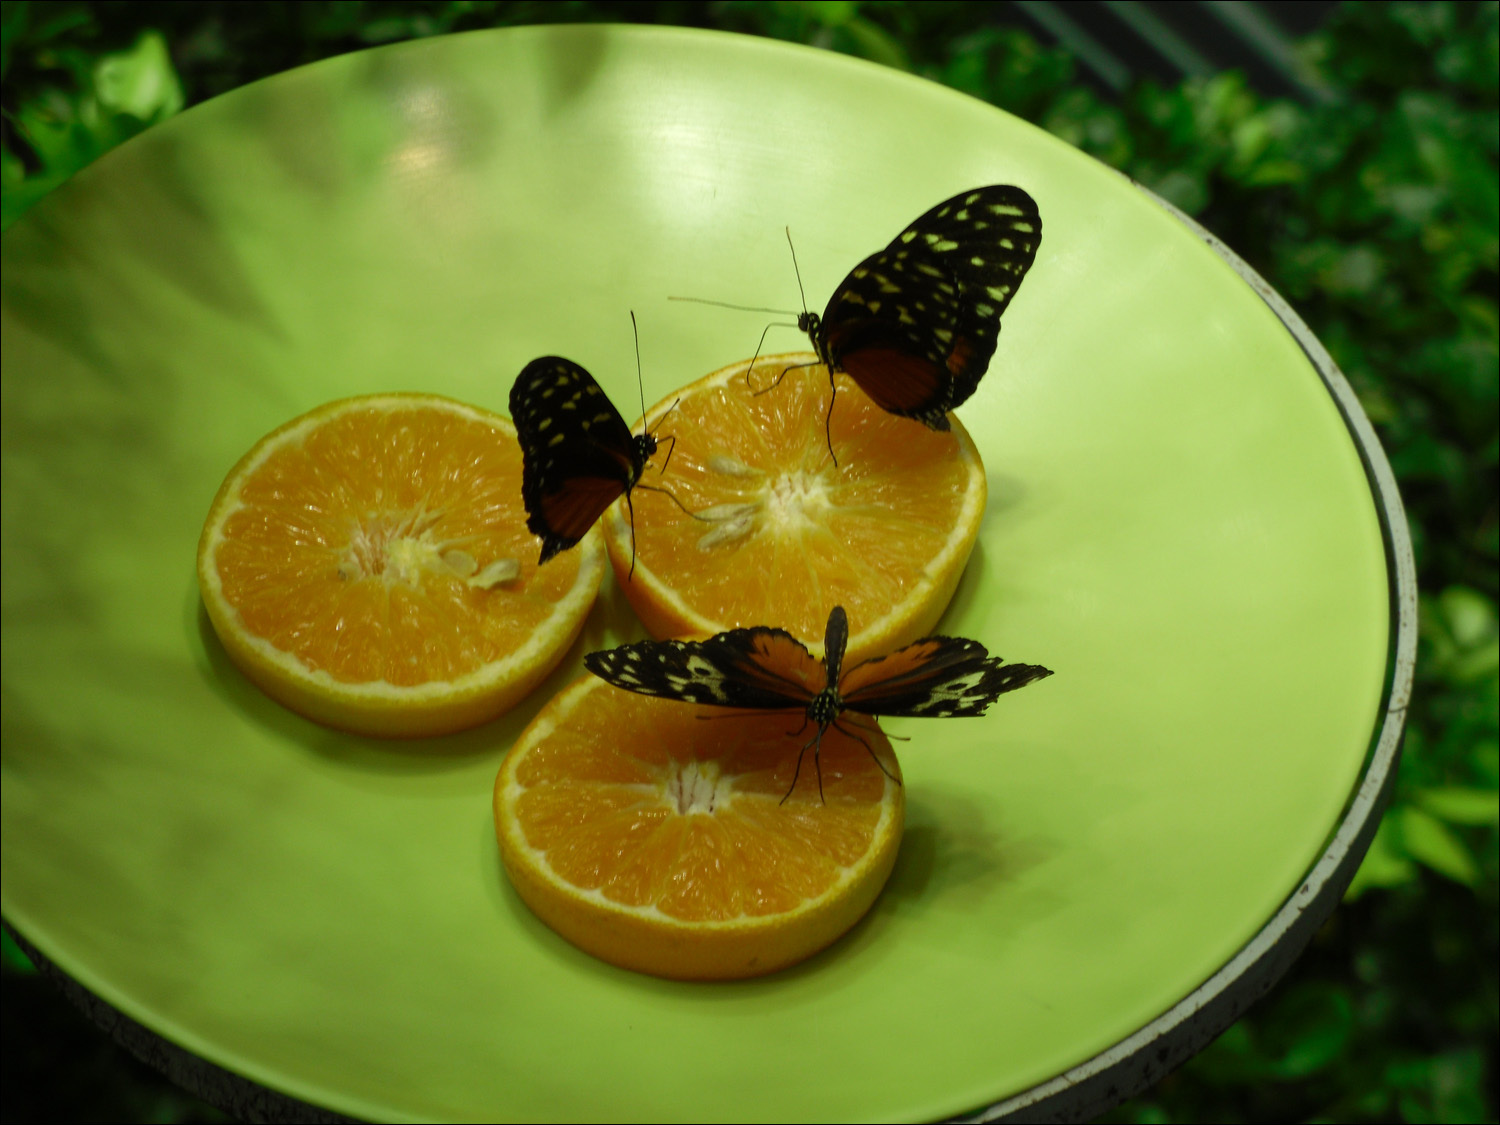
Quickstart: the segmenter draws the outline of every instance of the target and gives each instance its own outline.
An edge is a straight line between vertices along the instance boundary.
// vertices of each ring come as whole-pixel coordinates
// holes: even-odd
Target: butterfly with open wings
[[[939,432],[951,428],[946,414],[972,396],[995,351],[1002,316],[1035,259],[1043,230],[1037,206],[1027,191],[1013,185],[992,185],[965,191],[933,207],[903,230],[888,246],[860,262],[834,291],[822,315],[805,311],[798,315],[798,328],[806,332],[833,385],[834,373],[846,372],[875,403],[890,413],[914,419]],[[836,385],[827,410],[831,419]]]
[[[873,716],[947,717],[980,715],[1000,695],[1053,674],[1040,665],[1005,664],[974,640],[936,636],[924,638],[883,657],[863,661],[846,671],[840,670],[848,638],[848,619],[843,607],[835,606],[826,625],[823,688],[814,691],[795,671],[814,659],[804,645],[785,630],[763,626],[730,630],[703,641],[648,641],[588,654],[584,662],[590,672],[625,690],[692,703],[755,710],[804,712],[804,724],[817,724],[813,738],[802,747],[787,798],[794,792],[806,749],[813,749],[821,799],[822,783],[819,753],[822,736],[831,725],[864,743],[839,721],[846,710]]]

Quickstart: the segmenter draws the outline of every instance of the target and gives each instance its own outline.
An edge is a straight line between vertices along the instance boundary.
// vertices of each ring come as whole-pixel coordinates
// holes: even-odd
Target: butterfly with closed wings
[[[807,334],[820,363],[827,367],[832,391],[824,423],[833,460],[830,422],[837,390],[833,375],[845,372],[882,409],[941,431],[950,429],[946,414],[973,395],[996,349],[1001,318],[1035,259],[1043,230],[1037,204],[1025,190],[1012,185],[991,185],[964,191],[930,209],[903,230],[888,246],[859,262],[834,291],[822,315],[805,310],[797,315],[797,327]],[[677,298],[743,309],[747,307],[693,298]]]
[[[827,621],[823,661],[817,662],[805,646],[785,630],[763,626],[731,630],[702,641],[647,641],[586,655],[587,669],[618,688],[691,703],[761,711],[802,711],[803,727],[815,723],[818,731],[802,748],[785,802],[795,789],[807,748],[813,748],[820,800],[823,792],[819,752],[822,737],[830,725],[862,742],[880,764],[869,744],[840,721],[846,711],[874,716],[947,717],[980,715],[998,696],[1053,674],[1041,665],[1005,664],[974,640],[938,636],[924,638],[883,657],[863,661],[844,672],[841,668],[849,631],[845,609],[835,605]]]
[[[639,482],[658,445],[657,438],[643,425],[643,433],[634,434],[590,373],[580,365],[561,357],[545,356],[526,364],[511,389],[509,403],[523,457],[522,490],[528,529],[542,539],[540,564],[577,544],[614,501],[624,494],[633,521],[630,493],[637,487],[652,488]]]
[[[833,292],[822,316],[804,311],[797,319],[829,373],[846,372],[872,400],[888,412],[915,419],[935,430],[949,430],[947,412],[967,400],[975,391],[996,348],[1001,318],[1035,258],[1043,230],[1037,206],[1027,191],[1011,185],[993,185],[965,191],[933,207],[902,231],[888,246],[860,262]]]

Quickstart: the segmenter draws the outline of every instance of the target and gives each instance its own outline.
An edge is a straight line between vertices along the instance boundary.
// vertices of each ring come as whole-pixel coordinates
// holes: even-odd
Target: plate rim
[[[1225,965],[1171,1008],[1113,1046],[1049,1080],[951,1121],[969,1122],[1050,1120],[1064,1122],[1087,1121],[1147,1088],[1198,1053],[1276,985],[1338,905],[1371,844],[1393,790],[1415,670],[1418,620],[1417,580],[1412,544],[1396,479],[1374,429],[1349,382],[1320,341],[1283,297],[1223,241],[1173,204],[1117,170],[1116,174],[1168,212],[1219,256],[1271,310],[1302,349],[1333,400],[1356,448],[1375,504],[1385,555],[1390,621],[1386,675],[1377,720],[1360,778],[1321,854],[1271,918]]]
[[[1304,352],[1333,399],[1361,461],[1381,531],[1391,623],[1386,670],[1375,730],[1356,786],[1321,854],[1267,923],[1213,975],[1161,1015],[1093,1057],[1052,1078],[952,1121],[1085,1120],[1140,1092],[1197,1053],[1275,985],[1338,904],[1374,836],[1393,785],[1414,674],[1417,626],[1417,584],[1411,541],[1396,480],[1373,427],[1342,371],[1289,304],[1230,248],[1180,209],[1101,161],[1088,157],[1146,195],[1216,253],[1266,304]],[[45,977],[109,1037],[183,1088],[244,1120],[341,1122],[358,1120],[297,1098],[228,1069],[145,1026],[94,993],[37,949],[8,917],[0,923]],[[913,74],[805,45],[711,29],[620,23],[595,24],[531,24],[462,34],[627,32],[632,35],[704,35],[756,42],[763,50],[809,53],[828,63],[879,70],[886,79],[911,79],[1009,115],[1005,110]],[[329,58],[266,77],[248,86],[320,65]],[[362,55],[411,45],[399,43],[349,53]],[[107,153],[78,172],[83,175],[109,157]]]

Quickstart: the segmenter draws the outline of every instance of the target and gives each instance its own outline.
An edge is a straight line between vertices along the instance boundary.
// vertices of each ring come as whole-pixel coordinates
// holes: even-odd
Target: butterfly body
[[[528,528],[542,539],[541,564],[576,544],[620,495],[630,496],[657,448],[657,440],[649,431],[634,435],[594,378],[582,366],[560,357],[548,356],[534,360],[522,370],[510,392],[510,409],[523,455],[522,489]]]
[[[871,715],[948,717],[980,715],[997,696],[1053,674],[1042,666],[1002,663],[973,640],[937,636],[925,638],[883,657],[866,660],[843,673],[842,662],[848,638],[847,615],[836,605],[827,622],[823,662],[816,661],[802,643],[784,630],[764,626],[726,631],[705,641],[651,641],[586,655],[584,664],[592,673],[623,689],[685,702],[751,710],[801,711],[818,732],[803,749],[816,748],[828,726],[839,726],[844,711]]]
[[[1034,260],[1041,236],[1041,222],[1035,202],[1021,187],[993,184],[958,194],[924,213],[881,250],[860,262],[834,291],[823,314],[803,312],[797,322],[830,374],[846,372],[883,410],[919,421],[937,431],[950,429],[946,414],[973,395],[995,351],[1002,315]]]

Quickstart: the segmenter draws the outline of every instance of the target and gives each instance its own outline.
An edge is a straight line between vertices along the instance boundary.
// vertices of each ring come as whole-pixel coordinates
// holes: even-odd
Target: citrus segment
[[[815,359],[808,353],[763,357],[747,381],[747,361],[714,372],[650,410],[663,442],[674,439],[666,477],[649,483],[670,490],[688,512],[663,493],[638,490],[633,494],[636,563],[630,578],[632,524],[622,504],[613,506],[604,521],[607,544],[621,587],[653,637],[709,636],[733,628],[767,624],[786,628],[819,654],[829,608],[843,604],[850,619],[849,661],[884,653],[932,632],[952,596],[977,536],[987,494],[983,466],[974,444],[956,417],[944,433],[883,411],[843,374],[828,427],[837,464],[830,457],[825,427],[830,395],[828,375],[821,365],[786,368]]]
[[[538,568],[539,540],[527,530],[521,499],[521,453],[508,419],[437,396],[389,394],[343,400],[315,409],[263,438],[230,472],[213,503],[199,544],[198,575],[205,608],[231,659],[268,694],[310,719],[380,737],[447,733],[487,720],[519,701],[557,662],[579,632],[602,579],[603,551],[597,532],[570,554]]]
[[[861,730],[867,745],[833,728],[824,733],[819,754],[823,800],[809,748],[794,792],[787,797],[809,730],[797,731],[801,717],[775,713],[744,716],[623,691],[587,676],[553,699],[516,742],[498,774],[493,797],[503,866],[524,902],[553,929],[585,951],[624,968],[680,979],[730,979],[765,974],[805,958],[839,938],[870,908],[892,869],[903,828],[904,790],[882,772],[871,752],[899,779],[899,768],[883,733]]]

